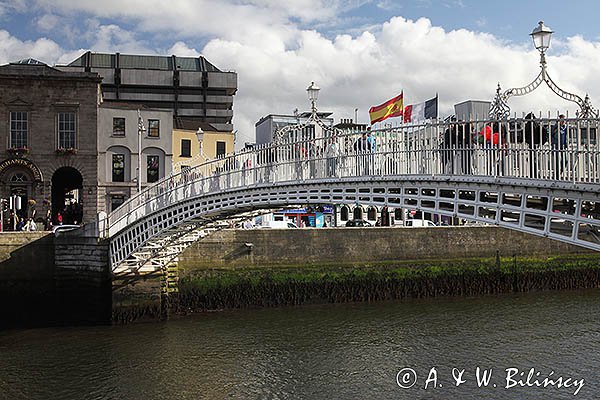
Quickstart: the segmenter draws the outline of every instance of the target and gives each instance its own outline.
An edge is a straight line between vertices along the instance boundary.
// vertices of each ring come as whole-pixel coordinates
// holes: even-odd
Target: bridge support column
[[[79,324],[109,324],[111,320],[111,280],[108,253],[108,242],[95,237],[79,236],[66,232],[58,235],[54,238],[55,264],[54,278],[57,296],[57,319],[61,322]]]
[[[129,274],[124,274],[114,277],[112,284],[112,321],[116,324],[138,322],[167,320],[174,301],[177,301],[178,285],[178,269],[177,262],[170,262],[164,271],[159,270],[151,273]]]

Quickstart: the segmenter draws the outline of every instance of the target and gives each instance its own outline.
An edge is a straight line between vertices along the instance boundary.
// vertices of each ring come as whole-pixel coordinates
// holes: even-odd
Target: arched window
[[[377,218],[377,209],[374,207],[372,206],[368,208],[367,217],[368,220],[376,220]]]
[[[363,217],[363,211],[362,207],[358,206],[354,208],[353,213],[353,218],[356,219],[362,219]]]
[[[344,206],[341,207],[340,213],[340,217],[341,221],[347,221],[349,216],[349,211],[348,207],[344,205]]]

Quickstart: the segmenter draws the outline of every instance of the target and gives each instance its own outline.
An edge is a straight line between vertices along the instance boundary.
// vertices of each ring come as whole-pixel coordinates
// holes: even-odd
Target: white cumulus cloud
[[[41,38],[34,41],[23,41],[13,36],[8,32],[4,30],[0,30],[0,64],[5,64],[27,58],[34,58],[51,65],[59,58],[63,51],[57,43],[47,38]]]
[[[373,1],[349,0],[345,1],[305,0],[286,2],[271,0],[226,0],[217,2],[205,0],[175,0],[168,2],[160,0],[107,0],[100,2],[89,0],[29,0],[28,5],[42,13],[60,17],[63,25],[68,19],[82,21],[81,37],[85,42],[74,42],[71,49],[62,49],[51,36],[33,41],[20,41],[5,31],[0,31],[0,59],[7,61],[32,56],[47,62],[72,60],[88,47],[94,51],[204,56],[220,69],[237,71],[239,88],[234,100],[234,124],[241,142],[250,141],[254,134],[254,123],[269,113],[291,113],[294,109],[309,110],[306,88],[313,80],[321,88],[318,109],[333,112],[336,119],[354,117],[354,109],[358,108],[359,122],[368,122],[368,109],[404,91],[406,104],[421,102],[439,94],[441,116],[452,114],[454,104],[470,99],[492,100],[498,83],[505,89],[528,85],[539,72],[539,55],[530,43],[513,44],[488,34],[459,29],[449,31],[435,25],[427,18],[412,20],[396,16],[383,23],[342,31],[336,37],[320,33],[324,24],[337,19],[341,10],[390,4],[387,0]],[[561,40],[555,39],[547,57],[549,74],[562,88],[582,96],[588,93],[596,106],[600,106],[600,44],[577,36]],[[557,96],[545,86],[527,96],[509,99],[513,111],[575,110],[577,106]],[[464,2],[448,0],[444,5],[461,8]],[[37,22],[50,26],[54,21],[48,17]]]

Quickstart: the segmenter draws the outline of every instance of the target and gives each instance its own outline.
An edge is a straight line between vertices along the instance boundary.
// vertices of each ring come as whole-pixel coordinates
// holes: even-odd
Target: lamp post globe
[[[307,90],[308,98],[311,103],[312,108],[313,112],[316,110],[316,102],[318,98],[318,94],[320,89],[314,82],[311,82],[310,86],[305,90]]]
[[[532,31],[531,36],[533,40],[535,48],[543,54],[549,47],[551,38],[553,31],[549,27],[545,26],[543,21],[540,21],[537,27]]]

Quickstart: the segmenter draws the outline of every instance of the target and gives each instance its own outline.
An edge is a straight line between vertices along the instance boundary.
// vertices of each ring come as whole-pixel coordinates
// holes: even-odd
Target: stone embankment
[[[0,328],[17,325],[40,326],[55,324],[114,323],[164,319],[170,315],[233,308],[290,305],[327,302],[368,301],[414,297],[476,295],[556,289],[594,288],[600,286],[600,254],[552,240],[494,227],[451,227],[447,228],[395,228],[283,229],[223,230],[200,240],[180,255],[177,267],[170,268],[167,274],[124,280],[111,276],[108,264],[108,247],[105,241],[68,232],[57,236],[46,233],[3,233],[0,239]]]
[[[496,227],[450,227],[446,228],[375,228],[223,230],[207,237],[190,247],[178,259],[178,291],[162,297],[161,305],[152,307],[146,302],[140,316],[140,308],[125,308],[123,313],[113,308],[115,320],[125,321],[170,313],[182,314],[233,308],[293,305],[328,302],[371,301],[417,297],[496,294],[510,292],[598,287],[600,283],[600,255],[575,246]]]

